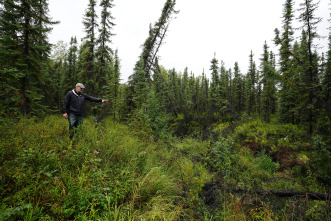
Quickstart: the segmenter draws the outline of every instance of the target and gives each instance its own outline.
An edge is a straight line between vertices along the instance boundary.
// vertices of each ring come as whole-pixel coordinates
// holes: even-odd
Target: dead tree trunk
[[[331,200],[331,193],[311,192],[292,191],[290,190],[253,190],[235,189],[222,189],[228,192],[237,193],[257,194],[261,196],[268,196],[287,197],[292,197],[296,196],[297,197],[306,198],[314,200]]]

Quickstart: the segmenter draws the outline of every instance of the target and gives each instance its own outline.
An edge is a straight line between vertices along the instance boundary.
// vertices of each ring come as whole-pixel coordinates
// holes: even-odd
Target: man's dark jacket
[[[73,113],[80,116],[83,116],[84,112],[84,106],[85,100],[91,101],[94,102],[102,102],[102,99],[93,97],[83,93],[78,94],[75,90],[76,89],[73,89],[66,94],[62,110],[63,114],[65,113],[70,114],[68,113]]]

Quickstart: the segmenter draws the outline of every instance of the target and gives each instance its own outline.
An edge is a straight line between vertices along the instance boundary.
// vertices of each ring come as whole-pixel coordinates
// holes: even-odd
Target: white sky
[[[206,0],[202,1],[194,0],[177,0],[175,8],[180,11],[171,22],[164,43],[161,47],[159,53],[160,59],[159,63],[167,69],[175,68],[179,72],[183,72],[186,67],[197,76],[202,74],[204,69],[206,75],[210,78],[210,62],[216,52],[217,60],[224,61],[226,69],[233,68],[236,60],[239,64],[239,68],[244,75],[247,71],[250,51],[253,51],[255,61],[259,66],[259,60],[263,51],[263,45],[265,40],[273,52],[278,53],[273,43],[275,27],[281,30],[284,0]],[[131,74],[141,52],[141,47],[148,35],[149,24],[157,21],[166,0],[114,0],[115,5],[111,11],[116,25],[113,30],[116,35],[112,40],[111,48],[118,49],[119,57],[121,61],[121,77],[125,83]],[[72,36],[76,36],[78,41],[85,36],[84,29],[82,22],[84,13],[90,0],[49,0],[50,17],[62,23],[53,26],[53,30],[49,38],[51,43],[55,44],[60,40],[69,43]],[[315,15],[324,18],[317,33],[326,36],[330,32],[326,29],[330,26],[328,21],[330,12],[328,4],[330,0],[321,0],[319,9]],[[322,51],[327,51],[327,38],[319,42]],[[296,6],[304,0],[295,0]],[[294,23],[295,28],[299,27],[300,23]],[[297,31],[296,35],[300,35],[301,31]],[[96,2],[99,6],[100,0]]]

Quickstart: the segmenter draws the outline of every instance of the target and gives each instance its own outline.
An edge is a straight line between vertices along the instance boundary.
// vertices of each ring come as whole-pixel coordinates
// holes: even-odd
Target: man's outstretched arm
[[[102,102],[102,103],[110,101],[107,99],[95,98],[95,97],[85,94],[85,96],[86,100],[94,102]]]

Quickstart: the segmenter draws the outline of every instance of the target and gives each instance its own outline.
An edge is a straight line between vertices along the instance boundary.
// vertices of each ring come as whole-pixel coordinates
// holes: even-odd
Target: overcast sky
[[[265,40],[273,52],[278,53],[273,43],[274,33],[275,28],[281,29],[284,0],[206,0],[202,1],[194,0],[177,0],[175,9],[180,11],[171,22],[164,43],[161,47],[159,53],[160,59],[159,63],[167,69],[175,68],[179,72],[183,72],[186,67],[197,76],[202,74],[203,70],[208,77],[210,76],[210,62],[215,53],[217,59],[224,62],[227,69],[234,67],[236,60],[243,75],[247,73],[250,50],[253,51],[255,63],[259,64]],[[131,74],[141,52],[141,47],[148,35],[149,24],[157,21],[161,14],[162,9],[166,0],[114,0],[115,5],[111,11],[116,25],[113,30],[116,35],[112,40],[111,48],[118,49],[119,57],[121,61],[121,77],[125,83]],[[76,36],[79,43],[85,35],[82,21],[84,13],[90,0],[49,0],[50,16],[55,20],[60,21],[60,24],[54,25],[49,39],[52,44],[62,41],[69,43],[72,36]],[[319,9],[315,15],[324,18],[317,32],[321,35],[328,35],[329,0],[321,0]],[[327,37],[319,42],[321,52],[326,50]],[[295,0],[296,6],[304,0]],[[295,23],[295,28],[299,27],[300,23]],[[97,0],[98,5],[101,0]]]

